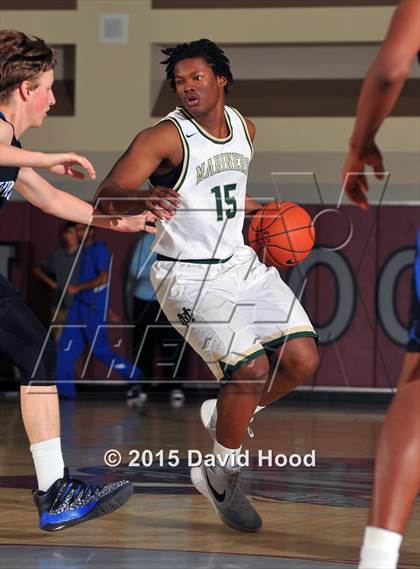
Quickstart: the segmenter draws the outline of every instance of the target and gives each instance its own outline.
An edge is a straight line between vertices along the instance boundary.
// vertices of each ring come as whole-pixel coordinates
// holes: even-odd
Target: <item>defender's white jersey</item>
[[[225,139],[214,138],[200,126],[185,109],[179,107],[161,120],[171,120],[178,129],[183,146],[184,154],[182,172],[174,187],[179,193],[182,203],[171,220],[157,222],[157,233],[153,249],[157,253],[175,259],[205,260],[210,259],[225,259],[231,256],[237,248],[244,245],[242,233],[243,228],[247,177],[249,163],[252,157],[253,149],[245,121],[237,111],[225,105],[225,115],[229,133]]]

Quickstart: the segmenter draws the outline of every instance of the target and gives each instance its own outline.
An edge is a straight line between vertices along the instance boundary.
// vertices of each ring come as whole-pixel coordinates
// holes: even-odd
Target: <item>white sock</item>
[[[257,405],[256,410],[255,408],[254,415],[255,415],[259,412],[265,408],[265,406],[261,406]]]
[[[30,451],[31,451],[35,467],[39,490],[46,492],[55,481],[63,477],[64,469],[64,463],[61,448],[61,439],[58,437],[37,443],[30,446]]]
[[[232,449],[225,447],[219,443],[218,444],[217,439],[214,444],[213,453],[216,457],[216,460],[221,463],[223,467],[232,470],[236,465],[236,456],[240,453],[242,446],[236,449]],[[230,457],[226,460],[225,462],[225,457]]]
[[[367,526],[365,529],[363,545],[361,551],[359,569],[397,569],[399,555],[399,551],[402,541],[403,536],[398,533],[377,527]]]

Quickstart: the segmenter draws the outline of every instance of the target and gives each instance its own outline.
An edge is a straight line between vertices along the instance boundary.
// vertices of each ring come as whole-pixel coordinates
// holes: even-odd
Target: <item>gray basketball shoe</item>
[[[239,531],[246,532],[256,532],[262,527],[262,520],[250,503],[240,486],[240,469],[230,470],[217,465],[214,467],[208,467],[203,464],[202,465],[191,469],[191,480],[196,489],[209,500],[216,512],[224,523],[230,527]]]

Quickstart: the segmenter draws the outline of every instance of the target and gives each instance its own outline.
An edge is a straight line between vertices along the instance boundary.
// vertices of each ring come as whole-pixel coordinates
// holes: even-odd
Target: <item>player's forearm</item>
[[[87,225],[91,223],[93,210],[92,205],[68,193],[58,189],[55,189],[55,191],[51,193],[50,199],[41,200],[41,203],[33,203],[39,207],[46,213],[50,214],[63,219]]]
[[[380,69],[379,65],[374,63],[370,70],[362,88],[357,107],[357,112],[356,121],[353,133],[350,140],[350,147],[353,152],[362,154],[364,150],[374,139],[376,133],[385,119],[391,112],[396,102],[404,84],[406,77],[402,76],[393,78],[387,76]]]
[[[93,215],[93,208],[91,204],[80,199],[68,193],[58,189],[51,193],[51,199],[45,199],[38,202],[31,200],[33,204],[41,208],[44,212],[66,220],[107,229],[113,229],[118,230],[115,218]]]
[[[5,144],[0,144],[0,166],[23,167],[46,168],[50,166],[48,155],[41,152],[30,151],[28,150],[15,147]]]
[[[105,229],[126,233],[136,232],[144,230],[144,218],[141,225],[139,219],[143,216],[134,217],[130,217],[130,222],[115,215],[105,215],[102,213],[98,216],[96,210],[94,211],[91,204],[60,190],[55,189],[55,199],[44,207],[38,206],[45,212],[58,217],[86,225],[91,225]]]
[[[105,229],[120,231],[117,218],[115,217],[100,215],[94,215],[94,211],[91,204],[60,190],[55,190],[61,195],[58,195],[55,203],[50,203],[45,207],[40,207],[45,212],[67,220],[72,221]]]
[[[43,178],[30,168],[21,168],[16,183],[16,190],[22,195],[31,203],[46,213],[71,221],[78,223],[89,224],[99,227],[125,232],[143,230],[145,221],[140,215],[141,221],[134,217],[133,228],[127,220],[102,214],[99,216],[95,215],[91,204],[81,200],[72,195],[53,186]]]
[[[100,187],[95,197],[95,203],[98,209],[107,215],[112,215],[127,214],[136,215],[142,213],[144,210],[144,200],[142,200],[142,191],[137,189],[131,189],[123,188],[116,182],[110,179],[105,181]]]

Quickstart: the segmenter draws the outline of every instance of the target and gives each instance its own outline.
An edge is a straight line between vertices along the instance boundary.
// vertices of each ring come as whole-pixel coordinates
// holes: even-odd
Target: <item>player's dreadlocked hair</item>
[[[225,93],[228,93],[228,87],[233,81],[233,76],[230,69],[230,63],[223,50],[213,42],[207,39],[202,39],[188,43],[179,44],[172,48],[163,49],[161,52],[169,57],[160,63],[166,65],[166,78],[170,81],[170,85],[173,91],[175,90],[174,68],[177,63],[183,60],[193,58],[202,58],[211,66],[216,76],[223,76],[227,81],[225,88]]]

